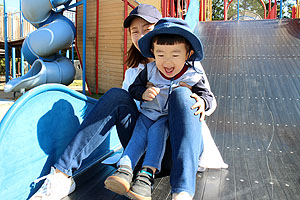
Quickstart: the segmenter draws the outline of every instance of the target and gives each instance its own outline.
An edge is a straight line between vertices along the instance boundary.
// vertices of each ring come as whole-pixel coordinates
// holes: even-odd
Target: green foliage
[[[240,0],[239,5],[239,12],[247,11],[251,11],[259,15],[263,18],[264,18],[264,10],[262,5],[260,1],[258,0]],[[227,13],[228,18],[229,18],[237,14],[237,0],[234,0],[230,5],[228,11],[228,15]]]
[[[5,73],[5,59],[3,58],[1,59],[0,60],[0,75],[4,75]]]
[[[223,20],[224,18],[224,0],[212,0],[212,20]]]
[[[283,0],[283,18],[292,18],[292,8],[294,4],[295,6],[295,1],[293,4],[292,2],[287,0]],[[279,14],[280,8],[280,1],[278,1],[277,4],[278,15],[277,15],[279,18],[280,12]]]
[[[264,10],[262,5],[260,1],[258,0],[240,0],[239,5],[239,11],[241,12],[245,10],[251,11],[258,14],[263,18],[264,16]],[[224,20],[224,0],[212,0],[212,19],[215,20]],[[283,0],[283,17],[287,18],[291,18],[291,15],[293,3],[287,0]],[[237,14],[237,0],[233,0],[228,9],[227,17],[229,18]],[[279,19],[280,5],[280,0],[278,0],[277,3],[277,16]],[[269,1],[264,0],[267,12],[266,15],[268,15]],[[274,1],[271,5],[271,8],[274,4]]]

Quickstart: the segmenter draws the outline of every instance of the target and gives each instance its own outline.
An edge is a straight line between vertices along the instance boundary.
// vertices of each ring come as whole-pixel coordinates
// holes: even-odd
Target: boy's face
[[[155,42],[153,45],[153,50],[152,50],[154,55],[157,67],[161,73],[163,73],[166,77],[171,78],[178,74],[182,69],[184,66],[185,62],[188,58],[188,56],[189,56],[184,43],[177,43],[173,45],[159,45]],[[194,53],[191,51],[190,56]]]

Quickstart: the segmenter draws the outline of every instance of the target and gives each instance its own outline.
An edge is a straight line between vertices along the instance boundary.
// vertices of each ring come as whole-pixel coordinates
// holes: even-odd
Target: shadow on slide
[[[51,167],[58,159],[66,147],[75,135],[82,121],[95,104],[96,100],[85,96],[62,85],[56,84],[45,84],[29,91],[16,101],[4,117],[0,125],[0,196],[7,200],[26,199],[40,187],[42,183],[37,184],[33,184],[34,180],[49,173]],[[76,173],[83,171],[95,163],[113,153],[114,149],[121,147],[114,129],[101,146],[96,149],[94,153],[83,162],[82,166]]]

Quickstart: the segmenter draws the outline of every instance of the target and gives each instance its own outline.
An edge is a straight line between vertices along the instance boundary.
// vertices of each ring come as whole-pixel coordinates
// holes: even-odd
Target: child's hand
[[[193,109],[197,108],[197,111],[193,114],[195,115],[199,115],[200,113],[200,120],[201,122],[204,121],[205,117],[205,102],[201,97],[200,98],[197,94],[193,93],[191,95],[192,99],[193,97],[196,101],[196,103],[190,108]]]
[[[146,101],[151,101],[159,94],[160,90],[159,88],[153,87],[149,87],[149,89],[148,87],[144,93],[143,92],[142,99]]]
[[[191,97],[195,99],[196,101],[196,103],[190,108],[193,109],[198,108],[198,110],[193,114],[195,115],[199,115],[200,113],[200,121],[202,122],[205,118],[205,102],[202,98],[197,95],[198,94],[193,93],[192,95],[191,93]],[[190,86],[184,82],[180,82],[180,86],[190,88],[188,89],[192,90],[192,86]]]

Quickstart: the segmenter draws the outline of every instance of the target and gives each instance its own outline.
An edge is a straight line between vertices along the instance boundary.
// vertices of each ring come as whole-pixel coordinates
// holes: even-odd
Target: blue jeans
[[[202,122],[199,121],[199,116],[194,115],[195,110],[191,110],[190,107],[195,104],[195,100],[190,97],[191,91],[187,88],[183,87],[179,87],[174,90],[171,94],[169,101],[168,114],[169,119],[170,135],[170,139],[172,151],[172,158],[173,162],[172,167],[170,178],[170,182],[172,190],[172,193],[179,193],[184,191],[188,193],[193,196],[195,192],[196,176],[198,165],[199,157],[203,151],[202,128]]]
[[[150,166],[156,168],[158,173],[161,168],[161,164],[165,150],[166,145],[166,141],[169,133],[168,126],[167,116],[164,116],[155,121],[152,120],[142,114],[140,114],[131,138],[128,144],[125,149],[123,154],[118,164],[119,165],[126,165],[134,168],[141,157],[144,153],[146,151],[145,157],[142,166]]]
[[[66,149],[54,166],[71,177],[73,171],[77,170],[81,165],[82,161],[86,158],[98,147],[99,147],[108,135],[110,129],[115,125],[116,125],[117,130],[120,141],[123,146],[127,145],[132,134],[137,119],[139,115],[139,112],[134,101],[128,92],[119,88],[112,88],[103,95],[92,110],[91,110],[83,121],[75,137]]]
[[[68,175],[72,176],[72,171],[77,170],[80,166],[82,161],[86,158],[103,142],[111,128],[116,125],[119,138],[123,146],[126,147],[132,134],[137,119],[139,115],[136,105],[129,93],[122,89],[116,88],[112,88],[101,97],[93,109],[87,116],[82,123],[76,136],[68,146],[61,157],[54,166]],[[191,92],[188,88],[180,87],[174,90],[170,95],[168,116],[170,131],[170,137],[172,153],[172,159],[168,153],[164,155],[169,157],[163,160],[172,161],[172,167],[170,179],[172,189],[172,193],[177,193],[185,191],[194,196],[195,189],[196,177],[199,156],[202,152],[203,148],[202,134],[201,129],[202,125],[199,121],[199,116],[194,116],[194,112],[190,108],[196,101],[190,97]]]

